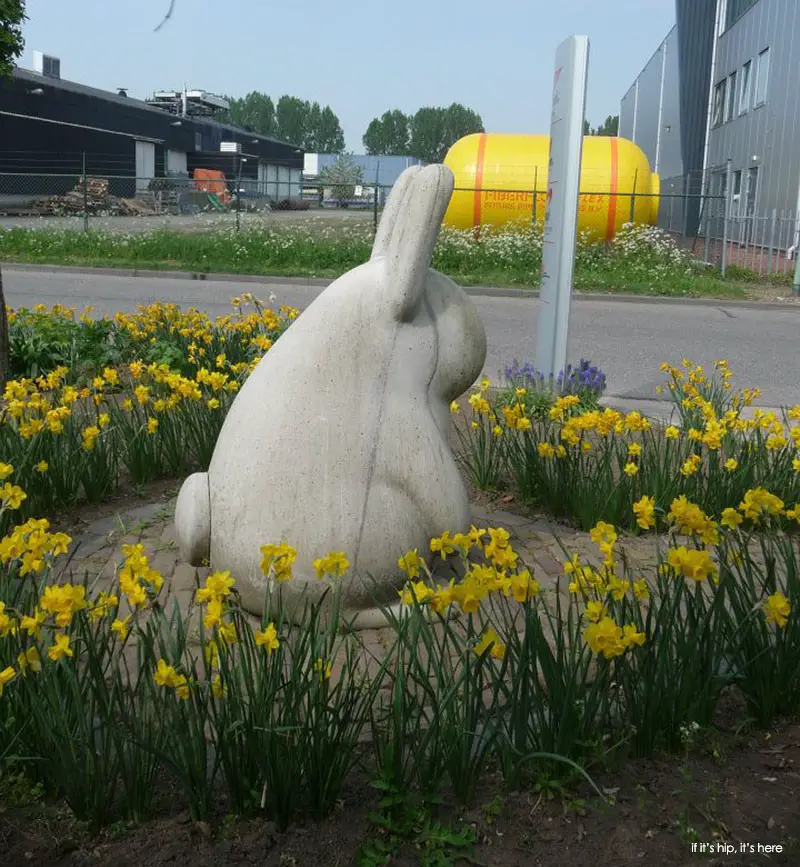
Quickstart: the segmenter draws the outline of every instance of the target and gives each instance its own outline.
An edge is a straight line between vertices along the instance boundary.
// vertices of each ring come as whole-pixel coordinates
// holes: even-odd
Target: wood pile
[[[39,215],[56,216],[81,216],[84,212],[84,203],[87,212],[92,215],[115,216],[141,216],[154,214],[156,209],[150,204],[138,198],[121,198],[109,194],[108,189],[109,181],[105,178],[87,177],[85,203],[84,198],[83,179],[81,178],[74,189],[64,195],[47,196],[36,200],[32,205],[32,210]]]

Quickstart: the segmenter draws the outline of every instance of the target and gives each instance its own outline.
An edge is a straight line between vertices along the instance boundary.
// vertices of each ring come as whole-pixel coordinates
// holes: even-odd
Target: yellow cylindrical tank
[[[483,225],[499,227],[512,222],[543,223],[546,205],[549,152],[549,135],[539,135],[478,133],[466,136],[455,143],[448,152],[444,162],[455,174],[455,190],[445,217],[445,224],[453,228],[467,229]],[[585,231],[597,239],[611,240],[618,229],[626,222],[656,224],[658,212],[660,183],[658,176],[651,171],[646,155],[636,144],[624,138],[614,137],[585,136],[583,142],[578,220],[578,232]]]

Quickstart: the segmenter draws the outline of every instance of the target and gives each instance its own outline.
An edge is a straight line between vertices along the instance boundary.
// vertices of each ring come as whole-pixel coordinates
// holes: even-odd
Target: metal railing
[[[392,185],[375,183],[324,184],[315,179],[196,177],[183,174],[141,178],[120,170],[121,166],[110,162],[103,168],[97,157],[87,162],[88,173],[9,171],[0,151],[0,226],[78,227],[130,231],[166,226],[187,231],[222,225],[237,227],[260,224],[282,212],[304,212],[370,220],[375,228]],[[598,237],[610,237],[620,220],[650,222],[652,209],[648,203],[658,196],[657,225],[695,257],[726,271],[732,264],[764,275],[794,270],[800,238],[800,214],[786,210],[758,211],[742,195],[712,195],[708,173],[692,173],[662,180],[659,192],[648,192],[634,182],[629,190],[609,188],[608,179],[599,172],[596,177],[582,173],[582,181],[588,188],[579,193],[579,224],[592,224]],[[486,217],[508,214],[514,221],[543,225],[547,201],[546,190],[535,183],[532,189],[456,188],[455,194],[472,196]]]

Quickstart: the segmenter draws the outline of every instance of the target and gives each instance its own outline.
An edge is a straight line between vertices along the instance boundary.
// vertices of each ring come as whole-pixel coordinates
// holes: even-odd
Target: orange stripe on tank
[[[611,241],[614,235],[616,226],[617,193],[618,189],[618,173],[619,169],[618,160],[618,139],[614,137],[609,138],[611,150],[610,183],[606,237],[606,241]]]
[[[485,155],[487,134],[483,133],[479,138],[476,162],[475,187],[474,194],[473,217],[473,225],[480,228],[481,222],[481,206],[483,179]]]

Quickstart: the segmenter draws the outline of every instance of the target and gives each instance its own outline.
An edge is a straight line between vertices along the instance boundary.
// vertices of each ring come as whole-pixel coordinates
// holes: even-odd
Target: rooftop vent
[[[228,100],[206,91],[200,90],[185,90],[183,91],[158,91],[150,98],[146,100],[151,106],[182,116],[212,116],[231,107]]]
[[[34,71],[44,76],[56,79],[60,79],[60,59],[43,53],[39,51],[33,51],[33,59]]]

